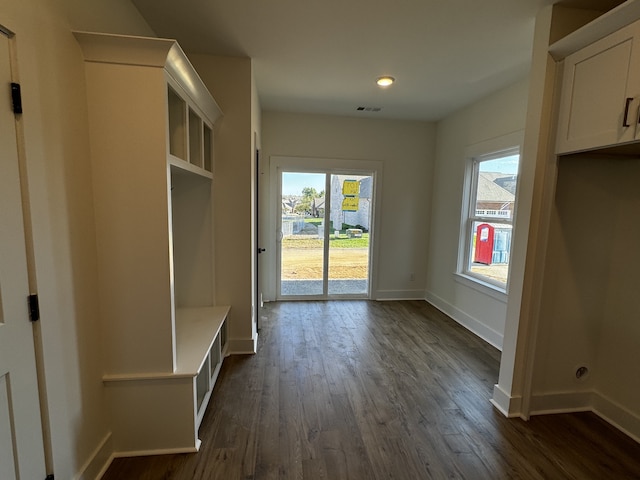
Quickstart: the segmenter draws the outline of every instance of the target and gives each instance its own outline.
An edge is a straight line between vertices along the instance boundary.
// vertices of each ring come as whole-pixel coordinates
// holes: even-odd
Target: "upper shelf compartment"
[[[210,178],[212,177],[214,167],[213,152],[213,125],[223,113],[175,40],[84,32],[74,32],[87,62],[115,64],[143,67],[155,67],[163,69],[167,85],[167,162],[176,167]]]

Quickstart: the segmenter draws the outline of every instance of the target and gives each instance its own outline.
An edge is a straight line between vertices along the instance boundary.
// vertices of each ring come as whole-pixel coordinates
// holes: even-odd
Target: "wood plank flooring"
[[[425,302],[321,301],[315,302],[270,303],[264,307],[257,356],[229,356],[225,361],[200,431],[202,449],[194,454],[115,459],[103,480],[175,480],[218,479],[222,480],[315,479],[339,480],[418,479],[640,479],[640,445],[590,413],[533,417],[529,422],[505,418],[490,405],[493,385],[497,382],[500,353]]]

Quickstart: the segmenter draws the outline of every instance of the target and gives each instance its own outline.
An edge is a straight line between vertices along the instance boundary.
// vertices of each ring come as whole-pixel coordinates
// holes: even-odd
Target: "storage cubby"
[[[170,154],[181,159],[186,160],[186,107],[186,102],[176,93],[174,89],[169,86],[167,94],[168,110],[169,136]]]
[[[200,412],[205,398],[210,389],[210,355],[207,356],[201,370],[197,375],[196,380],[196,410]]]
[[[189,109],[189,157],[190,163],[201,168],[203,167],[203,158],[202,154],[203,146],[202,142],[203,140],[203,123],[200,117],[191,109]]]
[[[204,169],[209,172],[213,172],[213,132],[211,128],[205,124],[203,130],[204,137],[203,142],[203,157]]]
[[[640,192],[636,186],[640,173],[640,149],[636,144],[637,154],[628,155],[587,152],[559,157],[556,188],[547,246],[544,286],[539,303],[541,321],[538,332],[539,344],[534,381],[538,392],[532,403],[534,408],[540,409],[555,397],[555,392],[571,392],[574,399],[581,399],[587,407],[606,412],[611,420],[633,434],[639,431],[640,407],[640,386],[637,381],[629,381],[636,373],[636,366],[640,361],[640,350],[636,347],[640,341],[640,299],[634,279],[640,262],[637,240],[640,235],[640,223],[626,220],[634,218],[640,205]],[[579,367],[587,367],[590,374],[577,380],[576,374]]]
[[[172,242],[173,250],[175,308],[208,306],[213,304],[214,273],[213,269],[212,194],[211,183],[208,178],[186,171],[175,165],[170,165],[171,189]]]
[[[104,385],[112,416],[114,450],[120,455],[132,455],[196,451],[199,447],[198,430],[225,353],[226,320],[230,307],[216,305],[214,293],[213,216],[213,124],[222,113],[177,43],[173,40],[75,32],[85,58],[97,238],[101,321],[104,350]]]
[[[227,327],[226,323],[222,325],[221,332],[221,340],[223,348],[226,348],[227,342]]]

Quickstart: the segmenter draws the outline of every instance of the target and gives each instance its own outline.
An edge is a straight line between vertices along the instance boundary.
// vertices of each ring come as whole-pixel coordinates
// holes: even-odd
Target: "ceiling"
[[[158,36],[177,39],[185,52],[252,57],[261,106],[264,111],[285,111],[368,117],[435,121],[460,108],[524,77],[529,70],[535,17],[540,8],[558,0],[400,0],[384,2],[376,0],[132,0]],[[384,90],[375,84],[375,79],[383,74],[396,77],[396,83]],[[377,108],[381,111],[358,111],[357,107]]]

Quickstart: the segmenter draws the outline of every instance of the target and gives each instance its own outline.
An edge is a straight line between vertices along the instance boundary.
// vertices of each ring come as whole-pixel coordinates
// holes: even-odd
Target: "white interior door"
[[[0,480],[27,479],[40,479],[45,477],[44,457],[32,326],[28,314],[27,299],[29,292],[21,193],[17,147],[15,118],[12,109],[10,93],[11,73],[11,40],[5,35],[0,33],[0,238]]]

